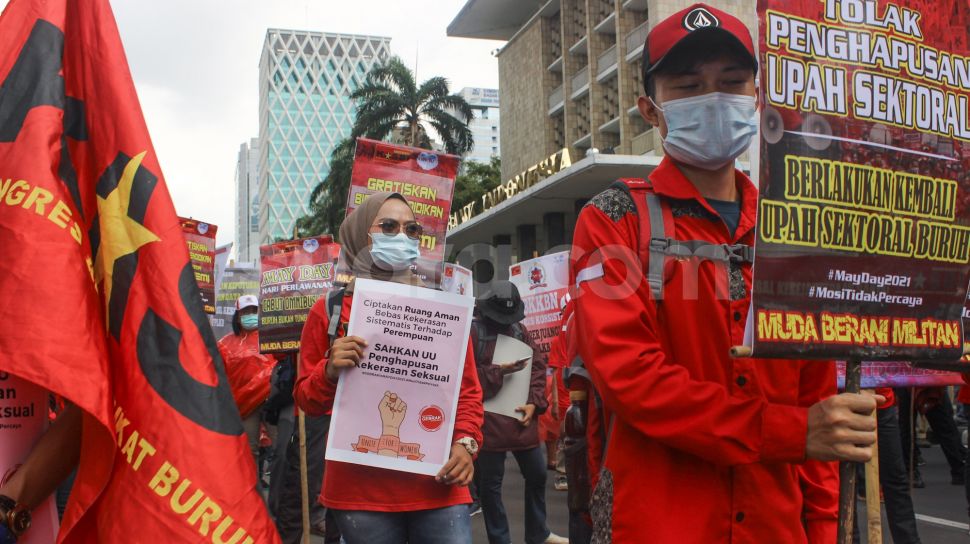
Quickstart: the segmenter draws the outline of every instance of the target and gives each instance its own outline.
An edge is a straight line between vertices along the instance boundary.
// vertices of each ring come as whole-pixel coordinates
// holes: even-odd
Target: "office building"
[[[258,198],[259,188],[259,162],[260,152],[259,139],[253,138],[248,142],[240,145],[235,174],[235,261],[244,263],[257,262],[259,258],[259,202]]]
[[[468,127],[472,132],[475,144],[474,149],[464,156],[464,160],[485,163],[490,162],[491,158],[499,156],[501,151],[500,144],[500,108],[499,91],[495,89],[465,87],[458,93],[472,107],[473,117]]]
[[[570,244],[576,218],[585,202],[620,177],[646,177],[663,157],[659,133],[642,121],[635,102],[642,93],[641,55],[651,25],[693,4],[693,0],[549,0],[544,2],[517,0],[468,0],[448,28],[448,36],[506,41],[497,54],[502,98],[500,133],[503,187],[451,215],[448,242],[457,249],[485,244],[508,249],[475,254],[476,274],[484,274],[478,265],[492,261],[496,275],[506,276],[508,263]],[[724,0],[717,3],[718,8],[734,14],[747,23],[753,34],[757,31],[756,0]]]
[[[355,119],[355,107],[349,96],[364,80],[370,69],[390,57],[390,38],[277,29],[269,29],[266,35],[259,65],[259,242],[263,244],[291,236],[296,219],[307,214],[311,190],[329,173],[328,160],[333,147],[349,135]]]

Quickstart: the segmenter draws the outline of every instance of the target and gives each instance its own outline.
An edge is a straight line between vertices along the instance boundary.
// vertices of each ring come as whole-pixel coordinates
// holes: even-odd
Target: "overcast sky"
[[[448,77],[455,92],[464,86],[498,87],[497,64],[491,53],[501,42],[446,38],[446,28],[466,0],[131,0],[113,0],[112,4],[127,54],[128,60],[159,160],[179,214],[218,224],[218,244],[232,241],[234,234],[234,174],[239,145],[258,134],[258,60],[267,27],[390,36],[392,51],[413,68],[417,60],[418,80],[438,75]],[[9,0],[0,0],[0,7],[5,7]]]

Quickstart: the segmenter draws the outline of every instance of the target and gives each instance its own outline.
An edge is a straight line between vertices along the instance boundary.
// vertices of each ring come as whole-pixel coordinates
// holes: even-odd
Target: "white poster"
[[[515,410],[527,404],[531,380],[533,350],[529,345],[509,336],[498,335],[496,341],[492,364],[512,363],[527,358],[526,364],[523,369],[504,376],[503,385],[497,394],[491,398],[484,401],[484,407],[485,411],[507,416],[520,420],[524,414]]]
[[[447,292],[471,297],[474,296],[473,291],[473,280],[472,271],[459,265],[452,263],[445,263],[444,266],[441,285],[441,290]]]
[[[428,475],[436,475],[449,457],[458,398],[464,371],[474,298],[396,283],[358,279],[355,284],[347,334],[361,337],[368,342],[358,366],[342,371],[337,388],[327,446],[326,459]]]

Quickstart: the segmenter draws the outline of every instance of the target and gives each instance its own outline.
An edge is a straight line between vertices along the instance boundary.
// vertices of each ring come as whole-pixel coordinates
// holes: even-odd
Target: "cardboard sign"
[[[338,383],[328,440],[326,459],[434,476],[449,458],[458,397],[465,365],[474,300],[470,297],[396,283],[357,279],[347,334],[362,337],[369,343],[358,366],[343,372]]]
[[[207,223],[179,217],[179,219],[189,253],[189,257],[200,292],[205,312],[210,315],[215,313],[215,264],[216,260],[215,249],[217,226]]]
[[[229,267],[225,269],[216,290],[216,313],[209,318],[216,338],[219,339],[232,332],[232,318],[236,310],[235,305],[239,297],[243,295],[251,295],[258,296],[260,289],[260,274],[258,269],[250,268]]]
[[[525,316],[523,323],[533,341],[539,349],[544,364],[548,363],[548,357],[552,342],[561,332],[561,312],[562,302],[568,291],[568,276],[569,256],[568,252],[560,252],[525,261],[510,267],[510,281],[517,286],[525,307]]]
[[[380,192],[398,192],[407,199],[416,219],[425,229],[420,242],[421,255],[417,263],[417,271],[428,286],[437,286],[440,282],[444,256],[445,240],[459,160],[457,156],[434,152],[429,150],[400,146],[358,137],[347,207],[347,215],[357,208],[369,195]]]
[[[471,270],[456,264],[450,263],[444,263],[441,285],[441,291],[467,296],[474,296],[473,289],[473,276]]]
[[[961,316],[970,276],[970,125],[967,116],[970,84],[956,73],[967,70],[965,58],[970,54],[965,23],[968,8],[965,0],[922,0],[863,2],[828,0],[760,0],[759,4],[761,66],[762,122],[760,189],[754,285],[748,332],[755,357],[807,357],[874,360],[958,360],[962,354]]]
[[[259,322],[260,353],[281,353],[299,350],[302,331],[311,307],[333,285],[340,246],[333,243],[330,235],[277,243],[260,247],[261,263],[259,297],[260,301]]]

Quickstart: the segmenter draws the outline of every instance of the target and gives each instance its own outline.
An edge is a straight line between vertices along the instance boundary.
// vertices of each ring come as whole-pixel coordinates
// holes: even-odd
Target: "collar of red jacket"
[[[682,200],[694,200],[715,216],[720,216],[701,194],[690,180],[684,176],[673,160],[665,156],[660,163],[651,173],[649,177],[655,193],[670,198]],[[757,188],[750,179],[741,171],[735,168],[735,185],[741,197],[741,215],[735,238],[740,238],[755,227],[758,199],[758,193]]]

